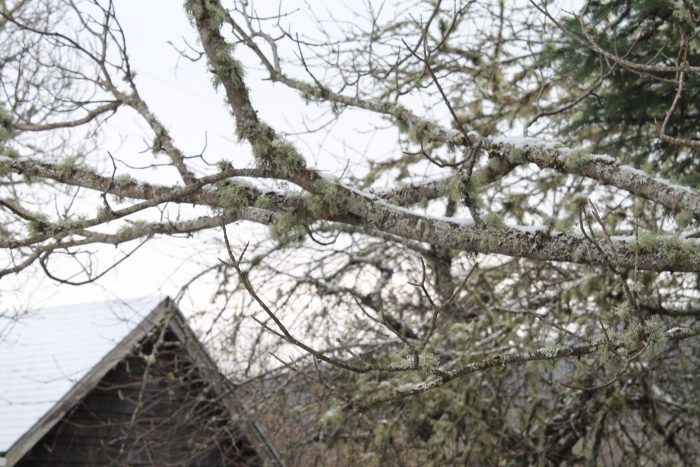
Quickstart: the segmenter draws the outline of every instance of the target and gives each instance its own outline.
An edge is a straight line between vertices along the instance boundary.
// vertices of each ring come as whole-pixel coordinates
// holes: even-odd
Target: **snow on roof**
[[[0,453],[5,453],[31,428],[84,376],[94,367],[154,310],[163,299],[162,297],[148,297],[139,299],[93,303],[47,308],[23,314],[0,341]]]

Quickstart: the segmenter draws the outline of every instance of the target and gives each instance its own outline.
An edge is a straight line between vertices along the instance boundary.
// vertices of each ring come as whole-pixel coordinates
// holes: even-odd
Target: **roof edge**
[[[170,313],[178,312],[177,308],[169,297],[167,297],[155,308],[111,351],[67,392],[51,409],[12,445],[6,453],[0,453],[0,466],[4,463],[4,467],[11,467],[17,462],[49,431],[62,419],[64,415],[89,393],[114,366],[124,359],[139,342]]]
[[[169,323],[171,328],[186,347],[187,352],[195,359],[200,369],[210,382],[215,383],[214,388],[230,412],[240,414],[246,412],[246,408],[235,392],[235,386],[221,372],[218,366],[205,347],[188,324],[186,319],[177,308],[173,318]],[[263,458],[264,464],[281,467],[286,467],[281,457],[257,423],[253,421],[243,421],[238,424],[245,429],[244,434],[259,456]]]

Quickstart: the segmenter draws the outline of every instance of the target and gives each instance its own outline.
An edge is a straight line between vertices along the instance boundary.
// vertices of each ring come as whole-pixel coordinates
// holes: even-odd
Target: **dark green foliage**
[[[608,76],[596,95],[587,97],[571,121],[568,115],[559,122],[566,133],[579,142],[592,144],[594,152],[608,153],[626,163],[645,169],[652,167],[667,176],[678,176],[682,182],[696,184],[700,179],[693,172],[700,168],[695,152],[683,147],[667,143],[655,138],[677,93],[677,84],[662,80],[677,80],[676,72],[648,73],[617,65],[613,74]],[[669,0],[621,0],[603,1],[591,1],[582,20],[601,48],[635,63],[662,66],[681,66],[684,62],[696,66],[700,63],[700,42],[697,37],[691,41],[686,60],[683,59],[683,38],[691,36],[698,26],[698,16],[690,13],[697,7],[697,0],[686,1],[684,6]],[[607,73],[615,62],[603,58],[596,52],[563,32],[559,32],[559,46],[544,54],[552,62],[563,87],[570,90],[571,100],[598,80],[602,73]],[[678,138],[697,139],[700,125],[700,76],[687,72],[682,93],[665,133]],[[584,40],[580,23],[573,18],[562,23],[571,33]]]

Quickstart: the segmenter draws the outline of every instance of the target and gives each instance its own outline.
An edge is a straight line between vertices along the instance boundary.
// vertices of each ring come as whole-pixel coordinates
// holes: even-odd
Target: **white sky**
[[[187,20],[181,3],[168,0],[116,0],[116,13],[126,33],[128,53],[141,96],[169,130],[177,145],[189,155],[200,153],[207,141],[205,157],[210,163],[226,158],[237,167],[250,166],[251,158],[247,150],[236,142],[233,119],[224,106],[222,94],[216,95],[203,59],[195,64],[180,58],[168,41],[183,49],[185,41],[197,47],[196,33]],[[197,240],[161,238],[151,241],[130,258],[96,283],[78,287],[57,284],[40,274],[30,276],[26,273],[4,278],[0,286],[0,310],[72,304],[109,299],[161,295],[175,296],[184,282],[201,269],[202,264],[211,264],[222,252],[212,249],[202,252]],[[395,150],[395,133],[385,133],[389,138],[378,138],[369,131],[372,123],[382,124],[381,120],[369,121],[366,113],[349,111],[342,116],[331,137],[321,140],[322,135],[290,137],[303,152],[311,166],[339,175],[343,172],[348,157],[352,157],[351,147],[362,149],[370,145],[373,158]],[[261,118],[279,131],[303,130],[302,113],[319,116],[324,109],[306,106],[295,91],[262,79],[266,77],[258,60],[241,46],[235,53],[243,62],[248,74],[247,83],[251,90],[253,103]],[[102,149],[133,165],[147,165],[153,162],[150,154],[139,155],[154,136],[144,122],[128,109],[121,109],[105,126],[108,137]],[[289,12],[297,3],[300,9],[289,21],[300,34],[308,32],[311,25],[306,4],[319,4],[327,12],[328,2],[288,2],[282,4]],[[156,183],[171,183],[179,179],[174,169],[167,169],[168,176],[160,170],[131,172],[137,178],[147,178]],[[332,12],[335,18],[352,21],[354,17],[338,1]],[[228,229],[239,235],[253,234],[250,224],[239,224]],[[205,306],[211,292],[211,287],[201,286],[197,291],[201,299],[200,306]],[[115,253],[109,253],[98,269],[103,270]],[[137,246],[136,241],[119,248],[128,251]],[[155,162],[167,162],[165,155]],[[118,173],[125,173],[126,168],[120,167]],[[318,151],[323,140],[324,151]]]

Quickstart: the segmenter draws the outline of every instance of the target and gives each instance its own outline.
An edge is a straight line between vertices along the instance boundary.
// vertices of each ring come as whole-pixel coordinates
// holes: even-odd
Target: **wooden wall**
[[[156,352],[156,358],[147,363],[158,335],[143,343],[136,355],[128,357],[108,373],[94,390],[80,402],[17,463],[17,467],[60,466],[188,466],[197,467],[220,466],[254,466],[262,464],[255,452],[236,428],[235,420],[224,408],[172,332],[166,333]]]

